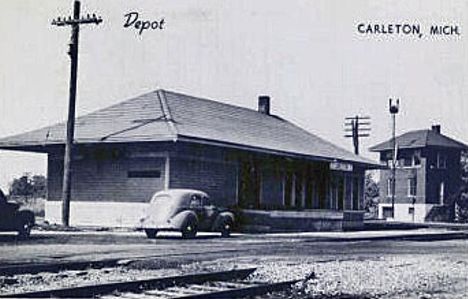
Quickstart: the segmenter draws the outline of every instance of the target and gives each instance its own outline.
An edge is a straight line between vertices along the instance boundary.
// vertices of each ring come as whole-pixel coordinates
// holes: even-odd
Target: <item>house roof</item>
[[[77,118],[75,126],[75,143],[127,143],[140,142],[181,141],[211,144],[277,154],[332,161],[337,160],[362,164],[369,168],[381,166],[373,161],[354,154],[331,143],[279,117],[260,113],[255,110],[163,90],[157,90]],[[55,125],[0,139],[0,149],[26,150],[46,152],[47,146],[64,144],[66,128],[64,122]]]
[[[422,148],[431,146],[440,147],[463,149],[468,149],[468,146],[464,144],[446,136],[440,133],[435,130],[417,130],[408,132],[396,137],[396,141],[398,148],[402,149],[407,148]],[[391,150],[393,145],[392,139],[384,142],[376,145],[370,148],[371,151],[377,152]]]

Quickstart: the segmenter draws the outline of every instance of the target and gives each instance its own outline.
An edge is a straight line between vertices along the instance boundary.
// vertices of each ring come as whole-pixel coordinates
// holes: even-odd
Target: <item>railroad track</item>
[[[174,258],[180,256],[187,256],[186,252],[178,254],[165,254],[149,256],[139,256],[104,259],[89,261],[79,261],[57,262],[34,263],[28,264],[13,264],[4,266],[0,264],[0,276],[8,276],[24,274],[36,274],[42,272],[58,273],[62,271],[73,270],[99,269],[109,267],[119,267],[133,262],[144,261],[148,261],[160,259]],[[217,254],[247,252],[250,250],[227,249],[222,250],[217,250],[205,251],[197,253],[189,253],[193,256],[204,256],[210,254]]]
[[[294,280],[276,283],[271,283],[248,281],[244,280],[257,269],[255,268],[184,275],[124,282],[116,282],[46,290],[35,292],[17,293],[0,295],[0,298],[82,298],[97,297],[105,299],[115,298],[193,298],[240,298],[248,296],[256,296],[272,292],[284,291],[301,280]]]

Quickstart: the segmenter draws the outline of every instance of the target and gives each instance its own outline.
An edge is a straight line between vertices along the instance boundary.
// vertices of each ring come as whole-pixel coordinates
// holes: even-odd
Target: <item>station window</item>
[[[159,170],[145,170],[143,171],[128,171],[127,175],[129,179],[130,178],[160,178],[161,176],[161,171]]]
[[[354,210],[358,210],[359,208],[359,192],[360,184],[358,176],[353,178],[352,193],[352,209]]]

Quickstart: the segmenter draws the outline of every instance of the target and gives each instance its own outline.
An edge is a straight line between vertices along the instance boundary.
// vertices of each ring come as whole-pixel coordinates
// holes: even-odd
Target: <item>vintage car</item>
[[[20,205],[18,203],[8,202],[4,194],[0,191],[0,231],[17,231],[20,238],[25,238],[29,237],[32,228],[35,224],[35,217],[33,212],[28,210],[19,210]]]
[[[234,224],[234,214],[226,209],[215,206],[211,201],[208,195],[202,191],[186,189],[170,189],[155,193],[150,202],[150,204],[145,216],[141,219],[142,227],[145,231],[148,238],[155,238],[159,231],[181,231],[183,238],[191,238],[195,237],[198,231],[214,231],[221,232],[222,237],[228,237]]]

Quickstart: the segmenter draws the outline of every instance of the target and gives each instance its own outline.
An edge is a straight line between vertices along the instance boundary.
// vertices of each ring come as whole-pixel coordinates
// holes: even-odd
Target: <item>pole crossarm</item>
[[[359,127],[359,131],[371,131],[371,128],[363,128]],[[347,128],[346,127],[345,132],[352,132],[353,130],[353,128]]]
[[[360,122],[358,121],[357,123],[359,126],[364,125],[371,125],[371,122]],[[354,125],[356,123],[355,119],[354,121],[344,123],[346,124],[344,125],[350,126]]]
[[[364,137],[368,137],[371,135],[367,132],[371,132],[370,124],[371,126],[370,116],[359,116],[358,115],[351,117],[345,117],[345,133],[344,137],[349,138],[349,137],[353,138],[354,153],[357,155],[359,154],[359,138]]]
[[[358,119],[363,120],[369,120],[372,118],[369,116],[358,116],[357,115]],[[352,117],[345,117],[345,120],[355,120],[356,118],[356,116]]]
[[[57,26],[62,26],[80,24],[87,24],[91,23],[98,24],[102,22],[102,19],[99,15],[98,17],[94,14],[90,15],[88,13],[86,18],[73,19],[70,17],[67,18],[63,17],[64,18],[58,17],[59,18],[53,20],[51,24]]]

